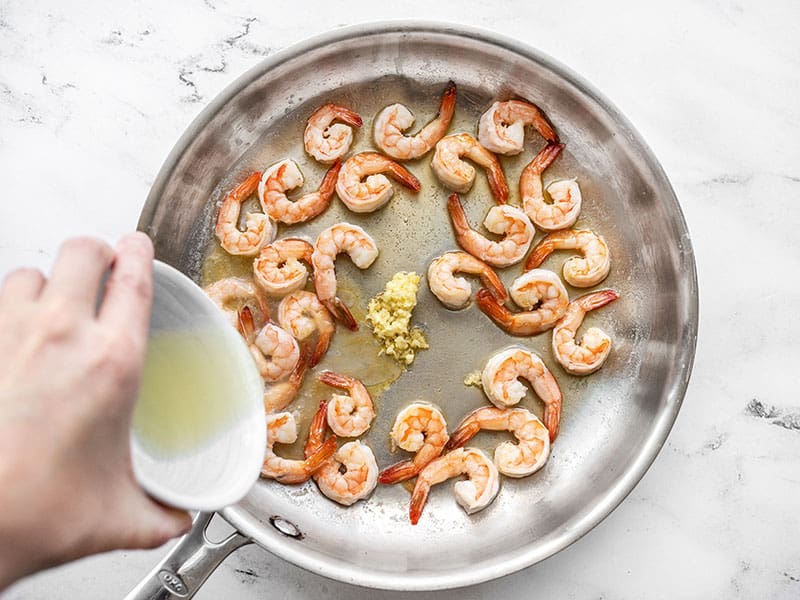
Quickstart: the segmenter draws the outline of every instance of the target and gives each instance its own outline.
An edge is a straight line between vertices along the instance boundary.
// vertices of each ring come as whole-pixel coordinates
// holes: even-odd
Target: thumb
[[[125,545],[129,548],[145,549],[158,547],[173,538],[187,533],[192,528],[192,520],[190,515],[187,511],[162,505],[142,492],[139,495],[139,506],[133,508],[128,514],[132,517],[129,523],[130,529],[128,539]]]

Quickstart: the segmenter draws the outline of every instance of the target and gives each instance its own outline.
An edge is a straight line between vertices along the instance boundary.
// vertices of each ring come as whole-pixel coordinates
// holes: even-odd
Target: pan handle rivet
[[[280,516],[274,515],[269,518],[270,524],[282,534],[288,537],[291,537],[295,539],[302,539],[303,535],[299,528],[295,524]]]

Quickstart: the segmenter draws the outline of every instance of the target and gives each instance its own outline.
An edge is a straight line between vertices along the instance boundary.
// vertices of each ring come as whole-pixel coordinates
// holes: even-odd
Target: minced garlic
[[[366,319],[373,329],[373,333],[382,346],[381,352],[392,357],[399,362],[408,365],[413,362],[417,350],[429,347],[422,330],[417,327],[409,328],[413,310],[416,306],[420,280],[420,276],[412,272],[398,272],[387,283],[383,292],[377,295],[369,301]]]
[[[463,384],[466,386],[471,386],[482,387],[482,374],[481,370],[476,370],[469,373],[464,377]]]

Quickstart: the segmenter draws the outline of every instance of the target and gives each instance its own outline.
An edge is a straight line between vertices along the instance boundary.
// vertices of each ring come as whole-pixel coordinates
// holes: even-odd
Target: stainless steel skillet
[[[547,350],[549,334],[522,341],[541,353],[566,390],[562,429],[547,467],[534,477],[516,481],[504,479],[498,499],[484,512],[468,517],[454,504],[447,484],[434,489],[423,520],[414,528],[407,521],[408,494],[400,487],[380,487],[369,501],[344,510],[328,501],[309,486],[297,489],[260,482],[241,503],[220,513],[238,532],[221,544],[210,544],[203,534],[209,515],[199,515],[194,529],[129,597],[190,597],[228,553],[250,541],[312,572],[353,584],[386,589],[421,590],[465,586],[505,575],[547,558],[581,537],[612,511],[639,481],[663,444],[679,410],[692,367],[697,333],[697,281],[691,244],[678,202],[658,162],[626,119],[590,85],[548,57],[511,39],[460,26],[414,22],[397,22],[344,28],[315,38],[270,57],[230,85],[194,121],[163,165],[142,212],[139,227],[153,238],[157,256],[199,280],[218,186],[227,176],[282,149],[270,136],[281,122],[304,119],[313,107],[341,96],[358,108],[385,90],[384,105],[418,89],[431,98],[451,78],[458,83],[464,111],[483,110],[493,98],[520,95],[540,104],[568,146],[557,175],[578,176],[585,196],[584,223],[605,235],[615,260],[606,286],[620,290],[623,298],[597,320],[617,344],[611,359],[600,372],[582,381],[567,377],[555,366]],[[417,316],[436,342],[382,399],[372,445],[382,466],[395,460],[380,443],[400,405],[422,396],[441,405],[452,425],[482,401],[479,391],[462,386],[464,373],[481,366],[487,355],[510,340],[478,313],[447,313],[423,290]],[[416,214],[419,219],[410,231],[398,230],[386,210],[372,221],[386,233],[380,261],[365,284],[370,294],[398,268],[416,268],[420,273],[435,254],[453,247],[442,212],[444,192],[431,191],[412,202],[401,193],[389,206],[407,221]],[[369,110],[360,143],[367,147],[372,114]],[[520,163],[507,163],[513,190]],[[410,167],[425,180],[427,160]],[[558,270],[566,254],[544,265]],[[445,229],[421,229],[443,219]],[[478,199],[484,191],[478,183],[473,195]],[[338,206],[329,219],[345,215]]]

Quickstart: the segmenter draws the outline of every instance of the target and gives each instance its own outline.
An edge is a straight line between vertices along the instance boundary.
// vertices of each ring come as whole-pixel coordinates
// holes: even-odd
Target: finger
[[[118,522],[122,529],[116,539],[110,541],[111,547],[118,548],[122,547],[141,549],[158,547],[172,538],[185,534],[191,529],[192,523],[191,517],[187,511],[163,505],[152,499],[140,490],[136,490],[125,503],[125,517],[124,522]]]
[[[158,504],[154,501],[149,500],[150,506],[141,515],[140,522],[131,541],[133,547],[140,548],[155,548],[176,537],[183,535],[191,530],[192,524],[191,516],[187,511]]]
[[[117,243],[115,259],[110,277],[106,285],[105,297],[99,312],[99,319],[103,324],[135,333],[146,333],[148,326],[152,300],[153,278],[152,262],[153,258],[153,249],[151,241],[145,234],[137,232],[125,236]]]
[[[46,280],[44,276],[39,270],[31,268],[21,268],[13,271],[7,275],[0,289],[0,304],[9,305],[15,303],[35,301],[39,296]]]
[[[99,239],[83,237],[66,240],[61,246],[49,280],[45,285],[42,294],[42,300],[63,299],[68,305],[88,314],[94,313],[101,279],[113,261],[114,253],[110,246]]]

